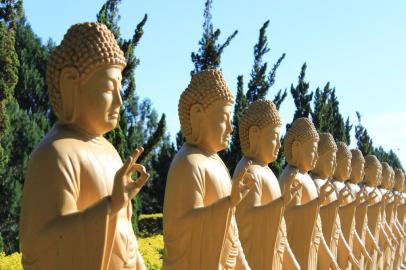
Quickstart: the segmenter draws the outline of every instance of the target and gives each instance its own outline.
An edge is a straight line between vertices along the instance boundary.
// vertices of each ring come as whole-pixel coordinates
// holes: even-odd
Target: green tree
[[[348,146],[350,143],[350,133],[352,126],[349,121],[349,117],[345,123],[340,112],[339,111],[339,103],[337,97],[335,93],[335,89],[334,88],[331,92],[329,101],[332,111],[332,130],[328,131],[332,134],[336,141],[340,141],[345,142]]]
[[[328,82],[323,89],[317,88],[314,95],[314,100],[313,111],[311,112],[312,120],[316,128],[320,132],[331,132],[333,119],[332,109],[329,102],[329,98],[332,91],[330,87],[330,83]]]
[[[198,52],[191,52],[191,58],[195,68],[191,72],[192,75],[197,72],[207,69],[212,68],[219,68],[221,61],[221,55],[226,47],[230,44],[231,40],[237,35],[238,31],[236,30],[229,36],[223,44],[218,43],[218,40],[221,33],[220,29],[214,30],[211,11],[213,0],[206,0],[205,4],[204,15],[203,31],[203,35],[199,43],[199,48]]]
[[[355,127],[355,135],[357,142],[357,148],[362,152],[364,156],[371,154],[373,154],[373,142],[366,129],[362,124],[361,121],[361,114],[358,112],[356,112],[358,123]]]
[[[118,6],[122,0],[107,0],[100,10],[96,17],[98,21],[107,25],[114,34],[118,43],[125,55],[127,64],[122,73],[123,77],[122,82],[122,92],[123,106],[120,112],[120,120],[117,128],[105,135],[117,149],[122,159],[126,159],[137,146],[144,145],[144,152],[139,159],[142,164],[148,164],[155,152],[153,151],[164,135],[166,122],[164,113],[159,119],[149,100],[145,100],[140,102],[138,97],[135,93],[136,85],[134,73],[136,68],[140,63],[139,59],[135,56],[135,50],[144,32],[143,28],[147,20],[147,15],[139,22],[135,29],[133,36],[129,39],[123,39],[120,34]],[[139,196],[136,196],[133,203],[133,221],[134,229],[137,230],[138,216],[141,210]],[[155,174],[154,168],[148,168],[151,175]]]
[[[398,168],[404,171],[403,167],[400,161],[400,160],[396,154],[393,150],[389,150],[389,152],[385,151],[382,146],[377,147],[379,148],[374,148],[374,150],[373,152],[381,162],[386,162],[391,166],[394,168]]]
[[[0,143],[0,197],[3,201],[0,205],[0,234],[4,243],[2,247],[7,254],[17,250],[18,246],[17,230],[18,224],[17,220],[18,214],[18,204],[21,192],[21,187],[14,179],[6,178],[5,174],[9,172],[10,156],[10,149],[7,137],[12,135],[12,129],[14,122],[8,110],[8,108],[13,101],[13,97],[15,87],[18,81],[18,73],[19,63],[17,53],[15,49],[15,39],[16,25],[22,13],[22,2],[18,0],[1,0],[0,3]]]
[[[296,108],[292,122],[298,118],[303,117],[309,117],[312,111],[311,108],[311,101],[313,97],[313,93],[308,93],[309,91],[309,83],[305,81],[305,75],[307,67],[308,66],[305,62],[302,66],[300,74],[298,78],[298,83],[296,87],[294,87],[292,83],[291,88],[291,92]]]

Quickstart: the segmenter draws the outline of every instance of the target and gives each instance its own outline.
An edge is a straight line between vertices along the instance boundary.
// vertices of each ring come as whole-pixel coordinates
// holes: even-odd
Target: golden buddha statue
[[[121,84],[121,73],[126,64],[124,56],[117,43],[114,36],[105,25],[98,23],[80,23],[72,26],[65,35],[60,45],[55,48],[48,60],[47,79],[50,100],[58,121],[52,129],[43,138],[30,157],[22,198],[20,226],[20,243],[22,254],[22,264],[25,269],[48,270],[79,270],[100,269],[105,270],[146,269],[139,251],[131,221],[132,211],[131,200],[140,190],[149,177],[142,165],[135,163],[143,149],[138,147],[124,164],[116,150],[102,135],[116,127],[122,102],[120,94]],[[131,179],[133,172],[138,172],[140,176],[136,181]]]
[[[302,269],[316,269],[318,264],[318,260],[326,261],[328,266],[333,269],[339,269],[338,265],[325,240],[322,231],[322,226],[319,211],[320,206],[329,194],[335,191],[330,188],[322,188],[319,192],[314,182],[307,173],[314,168],[318,157],[317,152],[319,136],[312,122],[307,118],[298,118],[293,122],[291,127],[287,131],[284,141],[284,152],[286,160],[288,164],[279,178],[281,189],[283,191],[288,188],[292,192],[284,192],[285,196],[290,197],[285,199],[287,203],[285,213],[285,218],[287,226],[288,240],[299,264]]]
[[[394,197],[394,201],[395,207],[394,205],[393,215],[394,221],[401,230],[406,233],[405,211],[406,207],[405,201],[405,197],[403,191],[404,187],[404,183],[405,177],[402,171],[398,168],[394,169],[395,175],[395,180],[393,188]],[[406,268],[406,258],[405,254],[406,242],[404,238],[399,244],[396,252],[394,264],[394,269],[402,269]]]
[[[336,169],[337,164],[336,159],[337,146],[334,139],[330,133],[320,133],[319,135],[320,139],[318,145],[318,159],[315,167],[310,174],[319,190],[325,186],[335,191],[329,194],[320,207],[320,213],[324,237],[332,252],[336,259],[338,254],[341,256],[341,263],[340,268],[345,267],[349,262],[355,265],[355,269],[359,269],[359,263],[352,253],[351,247],[347,244],[348,239],[344,238],[338,213],[338,208],[344,199],[349,194],[342,190],[337,194],[336,187],[330,182],[329,178],[332,177]],[[317,269],[326,269],[329,265],[324,265],[320,261]],[[341,155],[340,158],[340,170],[342,170],[341,161]]]
[[[347,145],[343,142],[337,142],[337,166],[334,175],[333,183],[337,192],[341,194],[345,194],[340,202],[340,206],[338,210],[342,232],[345,239],[349,244],[351,250],[360,250],[362,254],[367,260],[371,262],[371,258],[366,249],[364,243],[356,230],[356,225],[355,212],[356,208],[360,203],[365,193],[361,192],[354,196],[353,197],[351,189],[345,182],[350,178],[352,166],[351,167],[352,154]],[[341,268],[348,268],[348,255],[344,250],[338,253],[338,262]],[[357,265],[356,268],[361,268],[361,265]]]
[[[276,160],[280,146],[280,131],[282,123],[278,112],[272,101],[258,100],[250,105],[247,111],[242,117],[239,124],[239,132],[241,148],[244,156],[239,162],[233,175],[238,175],[250,162],[249,170],[255,180],[255,185],[244,200],[236,208],[236,218],[239,230],[239,235],[245,255],[252,270],[266,270],[299,269],[299,266],[291,250],[287,240],[286,227],[283,215],[284,204],[282,194],[277,179],[268,164]]]
[[[363,181],[364,186],[366,191],[368,195],[368,207],[367,214],[368,224],[369,228],[373,235],[375,239],[378,243],[381,251],[385,250],[387,246],[393,249],[392,245],[391,240],[387,234],[385,228],[385,222],[382,217],[381,206],[382,208],[382,195],[377,187],[380,183],[382,175],[382,166],[378,159],[373,155],[367,155],[365,158],[365,173]],[[380,269],[384,266],[382,260],[383,252],[381,256],[374,250],[372,257],[372,264],[366,263],[368,269]]]
[[[367,194],[364,187],[362,188],[358,185],[362,180],[364,176],[364,168],[365,160],[363,156],[361,151],[357,149],[351,149],[351,172],[349,181],[346,182],[346,186],[350,189],[352,195],[352,199],[357,199],[355,209],[355,228],[358,235],[361,239],[367,249],[368,255],[373,253],[374,249],[379,255],[381,252],[377,243],[368,226],[367,216],[368,202],[367,198]],[[372,262],[372,258],[367,256],[363,256],[363,251],[360,246],[356,245],[353,248],[353,252],[355,256],[359,261],[361,269],[366,269],[365,261],[366,259],[370,265]]]
[[[214,69],[209,69],[194,74],[189,85],[181,95],[178,108],[182,134],[186,141],[174,158],[169,169],[165,194],[163,216],[164,249],[163,268],[167,270],[174,269],[178,270],[183,269],[203,270],[210,269],[250,269],[245,258],[238,235],[238,230],[235,218],[235,206],[239,203],[254,184],[254,180],[247,171],[249,164],[239,174],[234,177],[232,182],[227,168],[217,153],[227,147],[232,129],[231,124],[231,115],[233,98],[221,72]]]

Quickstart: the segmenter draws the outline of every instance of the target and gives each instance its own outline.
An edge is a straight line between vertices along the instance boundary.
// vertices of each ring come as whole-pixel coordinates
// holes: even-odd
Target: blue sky
[[[249,1],[213,0],[213,25],[221,29],[220,42],[236,29],[240,32],[223,53],[221,66],[230,87],[235,93],[237,76],[242,74],[247,84],[253,61],[253,47],[257,40],[259,29],[266,20],[271,20],[267,33],[271,50],[264,59],[272,65],[283,52],[287,54],[278,71],[274,87],[269,92],[269,99],[273,98],[275,92],[280,89],[289,89],[292,83],[296,84],[301,65],[306,61],[308,66],[306,76],[312,90],[323,86],[329,81],[336,89],[341,112],[346,119],[348,115],[353,123],[357,123],[355,111],[361,112],[363,124],[368,130],[376,146],[380,145],[387,149],[393,149],[401,159],[403,166],[406,166],[406,114],[404,81],[406,68],[406,1],[398,0],[386,1],[366,0],[352,1],[348,0],[338,1],[293,0],[289,1],[254,0]],[[149,98],[158,112],[166,114],[170,133],[173,137],[179,128],[177,105],[180,93],[188,84],[193,65],[190,59],[190,53],[197,50],[202,31],[204,0],[146,1],[122,0],[120,8],[122,36],[129,38],[145,13],[149,16],[144,35],[135,53],[142,62],[136,71],[137,93],[143,98]],[[45,41],[51,38],[58,44],[67,30],[74,22],[93,21],[104,0],[41,1],[25,0],[24,5],[26,16],[35,33]],[[280,109],[284,123],[291,122],[295,108],[290,93]],[[354,136],[351,147],[355,145]]]

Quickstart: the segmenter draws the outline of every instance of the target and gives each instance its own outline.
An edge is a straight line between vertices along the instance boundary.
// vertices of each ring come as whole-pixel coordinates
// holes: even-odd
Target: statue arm
[[[81,184],[79,165],[75,158],[67,155],[59,155],[55,152],[48,151],[39,156],[33,156],[27,171],[26,180],[26,186],[24,190],[25,197],[23,200],[22,223],[20,231],[22,252],[26,255],[27,261],[34,260],[41,256],[47,256],[47,250],[55,249],[60,254],[66,254],[66,256],[58,256],[57,263],[66,264],[74,264],[76,269],[84,269],[84,264],[88,263],[88,269],[92,265],[101,265],[102,261],[107,264],[110,256],[116,223],[116,217],[109,217],[108,213],[110,198],[106,196],[94,201],[90,206],[79,209],[77,202],[79,195]],[[69,262],[67,258],[79,258],[73,262]],[[51,260],[51,257],[43,260]]]

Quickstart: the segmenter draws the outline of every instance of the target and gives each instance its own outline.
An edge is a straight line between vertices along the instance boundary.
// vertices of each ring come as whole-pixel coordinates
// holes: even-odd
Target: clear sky
[[[269,99],[273,98],[275,92],[280,89],[289,89],[292,83],[296,84],[300,68],[305,61],[308,65],[306,77],[312,91],[329,81],[335,88],[340,104],[340,110],[345,118],[349,116],[353,124],[357,122],[355,111],[361,112],[363,125],[367,128],[376,146],[381,145],[387,150],[393,149],[401,159],[403,166],[406,166],[406,108],[405,104],[406,92],[405,86],[406,58],[406,1],[400,0],[383,1],[371,0],[316,1],[310,0],[273,1],[269,0],[234,1],[230,0],[214,0],[212,15],[214,26],[221,29],[220,42],[236,29],[240,32],[223,53],[221,66],[230,87],[235,93],[237,76],[242,74],[247,84],[253,61],[253,47],[258,38],[259,29],[265,21],[269,19],[268,35],[271,51],[264,58],[271,66],[283,52],[287,54],[278,71],[274,87],[269,92]],[[145,13],[149,16],[144,35],[135,53],[142,62],[136,71],[137,93],[143,98],[149,98],[158,112],[166,114],[170,133],[173,137],[179,129],[177,106],[179,96],[190,80],[190,71],[193,67],[189,53],[197,50],[202,31],[204,0],[145,1],[123,0],[120,6],[121,32],[128,39]],[[51,37],[58,45],[66,31],[72,24],[85,21],[93,21],[104,0],[72,0],[68,1],[46,0],[39,1],[25,0],[24,5],[26,16],[35,33],[45,41]],[[285,123],[291,121],[295,107],[290,94],[281,107],[282,118]],[[351,147],[355,145],[354,136]]]

